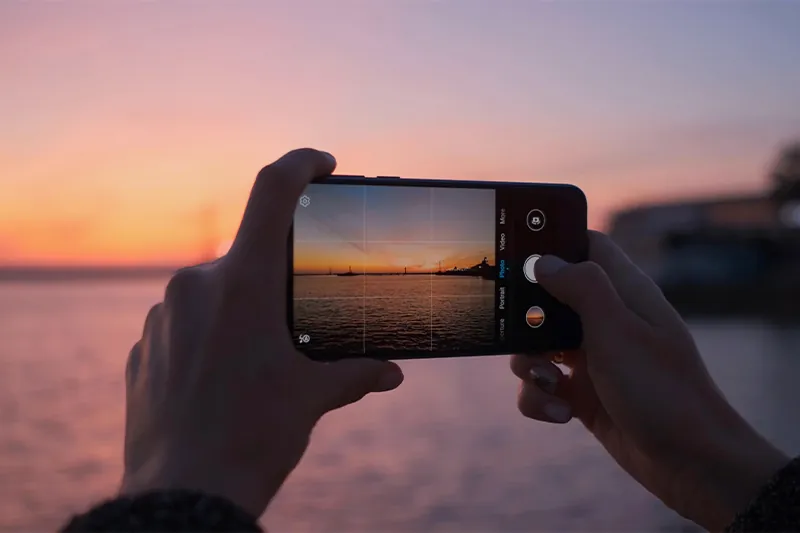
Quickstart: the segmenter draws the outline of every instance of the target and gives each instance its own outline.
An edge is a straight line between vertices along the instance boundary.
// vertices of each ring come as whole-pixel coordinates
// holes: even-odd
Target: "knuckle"
[[[259,278],[254,275],[252,267],[245,264],[239,264],[237,263],[229,268],[222,280],[222,295],[228,300],[245,300],[253,296],[256,291],[259,287],[254,282]]]
[[[149,323],[158,318],[161,313],[162,308],[163,304],[159,302],[151,307],[146,316],[145,323]]]
[[[291,168],[284,164],[273,163],[262,168],[256,178],[255,189],[260,190],[272,187],[281,187],[287,185],[293,180],[294,174]]]
[[[600,298],[604,299],[607,305],[610,294],[610,282],[604,269],[597,263],[590,261],[577,265],[573,284],[578,290],[578,297],[585,301],[594,301]]]
[[[527,418],[535,419],[539,419],[541,409],[535,399],[536,395],[531,393],[531,385],[523,384],[518,397],[517,406],[520,413]]]
[[[179,270],[173,275],[167,285],[165,293],[165,302],[178,302],[197,291],[203,284],[206,275],[200,270],[194,267],[187,267]]]
[[[535,363],[535,356],[531,356],[516,354],[511,357],[510,366],[512,373],[520,379],[525,379]]]
[[[600,283],[603,283],[607,276],[604,270],[599,264],[593,261],[587,261],[576,266],[576,277],[578,277],[588,284],[592,285],[596,285]]]
[[[652,328],[647,325],[643,320],[633,313],[629,313],[624,315],[615,317],[614,324],[617,329],[619,337],[625,339],[633,345],[640,346],[649,346],[656,345],[657,338]]]
[[[304,147],[296,149],[289,152],[286,157],[288,159],[295,159],[302,160],[317,157],[321,154],[319,151],[313,148],[309,147]]]
[[[139,368],[141,361],[141,347],[139,342],[135,343],[130,352],[126,363],[125,372],[126,381],[130,382],[134,380]]]
[[[563,281],[565,289],[569,291],[571,300],[570,304],[581,308],[595,300],[604,288],[606,275],[602,268],[596,263],[592,262],[583,262],[570,267],[565,273]]]
[[[607,235],[597,232],[590,235],[590,255],[591,261],[600,264],[613,264],[615,257],[616,246]]]
[[[162,313],[163,305],[162,303],[158,303],[150,308],[146,316],[143,329],[143,336],[147,335],[147,334],[155,325],[160,318]]]

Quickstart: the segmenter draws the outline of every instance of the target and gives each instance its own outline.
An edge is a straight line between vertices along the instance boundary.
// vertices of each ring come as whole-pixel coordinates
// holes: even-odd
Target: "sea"
[[[560,426],[526,420],[516,410],[517,379],[510,373],[507,356],[401,362],[407,380],[397,391],[376,395],[325,417],[315,431],[307,454],[261,520],[271,532],[341,532],[692,531],[698,529],[676,515],[624,474],[577,421]],[[139,336],[147,309],[162,298],[165,279],[0,283],[0,532],[54,531],[72,514],[114,495],[120,482],[124,407],[123,372],[128,351]],[[691,323],[692,330],[711,371],[727,397],[757,429],[790,454],[800,454],[800,329],[794,325],[717,320]]]
[[[297,335],[306,335],[311,338],[303,348],[310,353],[332,349],[341,353],[361,353],[365,351],[398,349],[423,352],[436,350],[491,352],[495,336],[495,282],[477,277],[422,275],[392,275],[339,277],[323,275],[319,276],[295,276],[294,281],[294,330]]]

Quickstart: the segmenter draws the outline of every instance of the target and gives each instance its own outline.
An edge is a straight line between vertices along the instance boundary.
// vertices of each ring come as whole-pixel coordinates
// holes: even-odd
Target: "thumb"
[[[605,323],[623,313],[627,313],[627,309],[606,273],[597,263],[589,262],[570,264],[555,256],[544,256],[537,261],[535,267],[535,276],[540,285],[549,293],[557,299],[574,310],[581,318],[585,325]]]
[[[369,393],[390,391],[397,388],[404,381],[404,376],[399,366],[392,362],[388,362],[371,359],[359,358],[361,359],[347,359],[332,363],[324,364],[321,372],[324,408],[325,412],[334,410],[356,402],[360,400]]]

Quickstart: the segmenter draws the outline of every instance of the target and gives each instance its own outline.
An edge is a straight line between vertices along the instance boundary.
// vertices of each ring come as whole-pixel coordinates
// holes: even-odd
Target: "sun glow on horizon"
[[[217,258],[222,257],[228,253],[233,243],[232,239],[227,241],[224,241],[219,244],[217,248],[216,252]]]
[[[800,50],[791,21],[800,6],[764,2],[726,10],[672,3],[656,10],[628,5],[575,8],[527,1],[502,10],[496,4],[367,2],[356,11],[332,2],[318,2],[311,18],[299,1],[274,10],[268,3],[214,4],[193,10],[180,3],[110,3],[102,11],[80,3],[12,2],[0,6],[0,31],[6,38],[0,56],[4,68],[0,107],[0,264],[46,265],[191,264],[228,253],[232,236],[258,169],[295,147],[310,146],[330,151],[340,161],[336,173],[492,181],[542,181],[578,184],[589,198],[589,227],[603,229],[613,211],[640,203],[760,188],[775,152],[800,131],[800,114],[792,59]],[[368,255],[351,246],[361,222],[344,228],[348,247],[299,250],[296,261],[316,273],[352,269],[445,269],[477,263],[492,250],[370,248]],[[383,240],[402,240],[412,218],[385,228]],[[221,210],[221,220],[198,217],[198,207],[210,204]],[[458,227],[478,217],[467,207],[450,222]],[[710,57],[723,68],[708,70]],[[348,209],[361,209],[358,195]],[[337,27],[335,39],[324,37]]]

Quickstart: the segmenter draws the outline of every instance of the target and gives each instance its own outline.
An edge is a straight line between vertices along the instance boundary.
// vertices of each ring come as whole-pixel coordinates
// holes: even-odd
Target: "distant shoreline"
[[[9,282],[41,282],[64,281],[102,281],[158,279],[168,277],[181,267],[175,266],[141,266],[111,267],[46,267],[42,266],[28,267],[7,267],[0,267],[0,283]]]
[[[161,266],[87,267],[80,266],[72,267],[47,267],[43,266],[25,267],[0,266],[0,283],[19,282],[87,281],[147,280],[152,279],[162,279],[168,277],[181,268],[180,266]],[[384,276],[414,276],[451,275],[443,272],[431,271],[429,272],[371,272],[367,273],[359,272],[343,276],[336,273],[294,273],[294,277],[339,277]],[[462,273],[468,276],[473,273]]]
[[[370,272],[366,273],[362,272],[355,272],[351,274],[347,273],[294,273],[294,277],[305,277],[309,276],[328,277],[340,277],[363,276],[403,276],[432,275],[436,273],[433,271],[429,272],[410,272],[406,273],[402,272]]]

